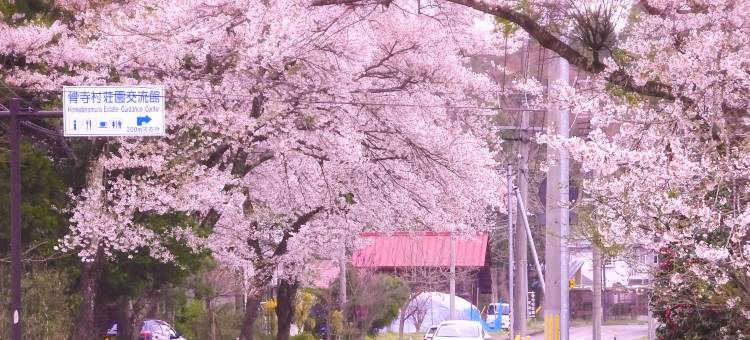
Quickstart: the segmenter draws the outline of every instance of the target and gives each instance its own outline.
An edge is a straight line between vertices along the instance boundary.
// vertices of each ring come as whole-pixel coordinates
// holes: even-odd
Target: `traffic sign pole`
[[[18,98],[12,98],[9,104],[8,111],[0,111],[0,117],[9,117],[9,123],[8,137],[10,152],[10,212],[11,232],[10,236],[11,254],[11,282],[10,286],[11,292],[10,318],[11,324],[11,340],[22,340],[23,330],[22,325],[22,299],[21,283],[23,272],[22,268],[21,215],[21,192],[20,125],[21,119],[37,117],[62,118],[62,111],[46,111],[24,112],[20,110],[20,102]]]
[[[0,111],[0,117],[9,117],[8,137],[10,152],[10,165],[11,273],[11,340],[22,340],[23,331],[22,324],[22,297],[21,284],[23,272],[22,264],[21,199],[20,120],[32,118],[63,118],[63,128],[65,136],[91,137],[96,136],[161,136],[166,133],[164,118],[165,95],[163,86],[138,85],[136,86],[109,86],[89,87],[83,86],[65,87],[63,91],[63,111],[37,111],[30,108],[21,111],[19,98],[11,98],[7,111]]]
[[[11,335],[13,340],[20,340],[22,336],[21,311],[21,279],[22,275],[21,254],[21,213],[20,209],[21,195],[20,149],[19,103],[18,99],[12,99],[9,105],[10,110],[9,115],[10,119],[9,128],[10,164],[10,194],[11,204],[10,208],[11,230],[11,309],[10,317],[11,321]]]

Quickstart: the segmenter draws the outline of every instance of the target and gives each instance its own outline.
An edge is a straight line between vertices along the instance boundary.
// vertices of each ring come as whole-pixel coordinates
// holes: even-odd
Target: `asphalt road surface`
[[[648,327],[647,323],[642,325],[607,325],[602,327],[602,340],[636,340],[647,339],[648,333]],[[581,327],[575,327],[570,329],[569,338],[571,340],[592,340],[592,326],[583,326]],[[544,340],[544,334],[539,334],[531,337],[532,340]]]

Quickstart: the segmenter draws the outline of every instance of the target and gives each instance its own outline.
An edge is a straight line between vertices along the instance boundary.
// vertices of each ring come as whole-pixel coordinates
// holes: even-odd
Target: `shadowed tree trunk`
[[[117,336],[118,340],[131,340],[133,337],[135,332],[132,325],[133,311],[132,301],[127,297],[119,297],[117,304]]]
[[[403,340],[404,331],[405,323],[407,317],[406,313],[407,315],[408,301],[407,304],[404,306],[399,314],[399,330],[398,332],[399,336],[399,340]]]
[[[209,296],[206,298],[206,302],[208,317],[209,328],[208,331],[208,340],[217,340],[216,333],[216,327],[215,312],[213,302],[213,296]]]
[[[298,287],[298,281],[291,284],[285,280],[280,280],[277,295],[277,306],[276,311],[278,322],[277,340],[288,340],[290,336],[290,329],[293,321],[295,297]]]
[[[78,315],[76,324],[73,328],[72,335],[72,339],[94,339],[98,336],[95,321],[95,304],[99,286],[102,271],[104,263],[104,255],[103,250],[100,246],[92,262],[84,262],[82,265],[82,273],[80,285],[80,289],[82,300]]]
[[[253,340],[253,327],[258,315],[258,313],[261,301],[261,294],[259,293],[248,295],[245,305],[245,314],[242,325],[240,337],[240,340]]]
[[[489,302],[493,303],[499,301],[500,296],[499,293],[499,282],[498,284],[499,279],[498,274],[499,276],[499,271],[497,267],[490,267],[491,291],[491,301]],[[480,308],[482,307],[478,306],[476,307]]]
[[[508,303],[510,299],[508,279],[509,277],[508,269],[507,265],[502,265],[499,270],[498,277],[498,288],[499,300],[492,302],[497,302],[501,300],[504,303]]]

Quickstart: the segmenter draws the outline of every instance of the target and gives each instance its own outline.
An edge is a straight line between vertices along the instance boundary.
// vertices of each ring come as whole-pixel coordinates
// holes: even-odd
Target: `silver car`
[[[450,321],[443,321],[438,327],[432,339],[433,340],[487,340],[491,339],[491,336],[485,332],[481,324],[477,321],[457,320]]]

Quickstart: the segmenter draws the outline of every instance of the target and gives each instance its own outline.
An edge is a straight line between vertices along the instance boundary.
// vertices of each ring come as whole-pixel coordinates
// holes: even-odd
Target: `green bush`
[[[196,340],[208,338],[209,325],[208,322],[208,313],[203,302],[195,299],[189,299],[180,309],[175,319],[175,328],[187,339]],[[215,314],[217,335],[222,339],[234,339],[239,337],[240,330],[243,313],[235,311],[233,305],[222,305],[215,308]]]
[[[74,316],[80,301],[79,295],[70,293],[69,288],[72,280],[69,274],[59,269],[52,269],[42,268],[28,271],[22,282],[23,293],[22,298],[22,317],[25,338],[39,340],[54,340],[67,339],[74,324]],[[0,300],[3,306],[9,306],[9,266],[1,266],[0,271]],[[1,308],[0,313],[0,339],[10,339],[10,327],[4,327],[10,324],[10,314],[8,308]]]
[[[295,336],[291,337],[291,340],[315,340],[315,338],[312,334],[307,332],[304,332]]]

